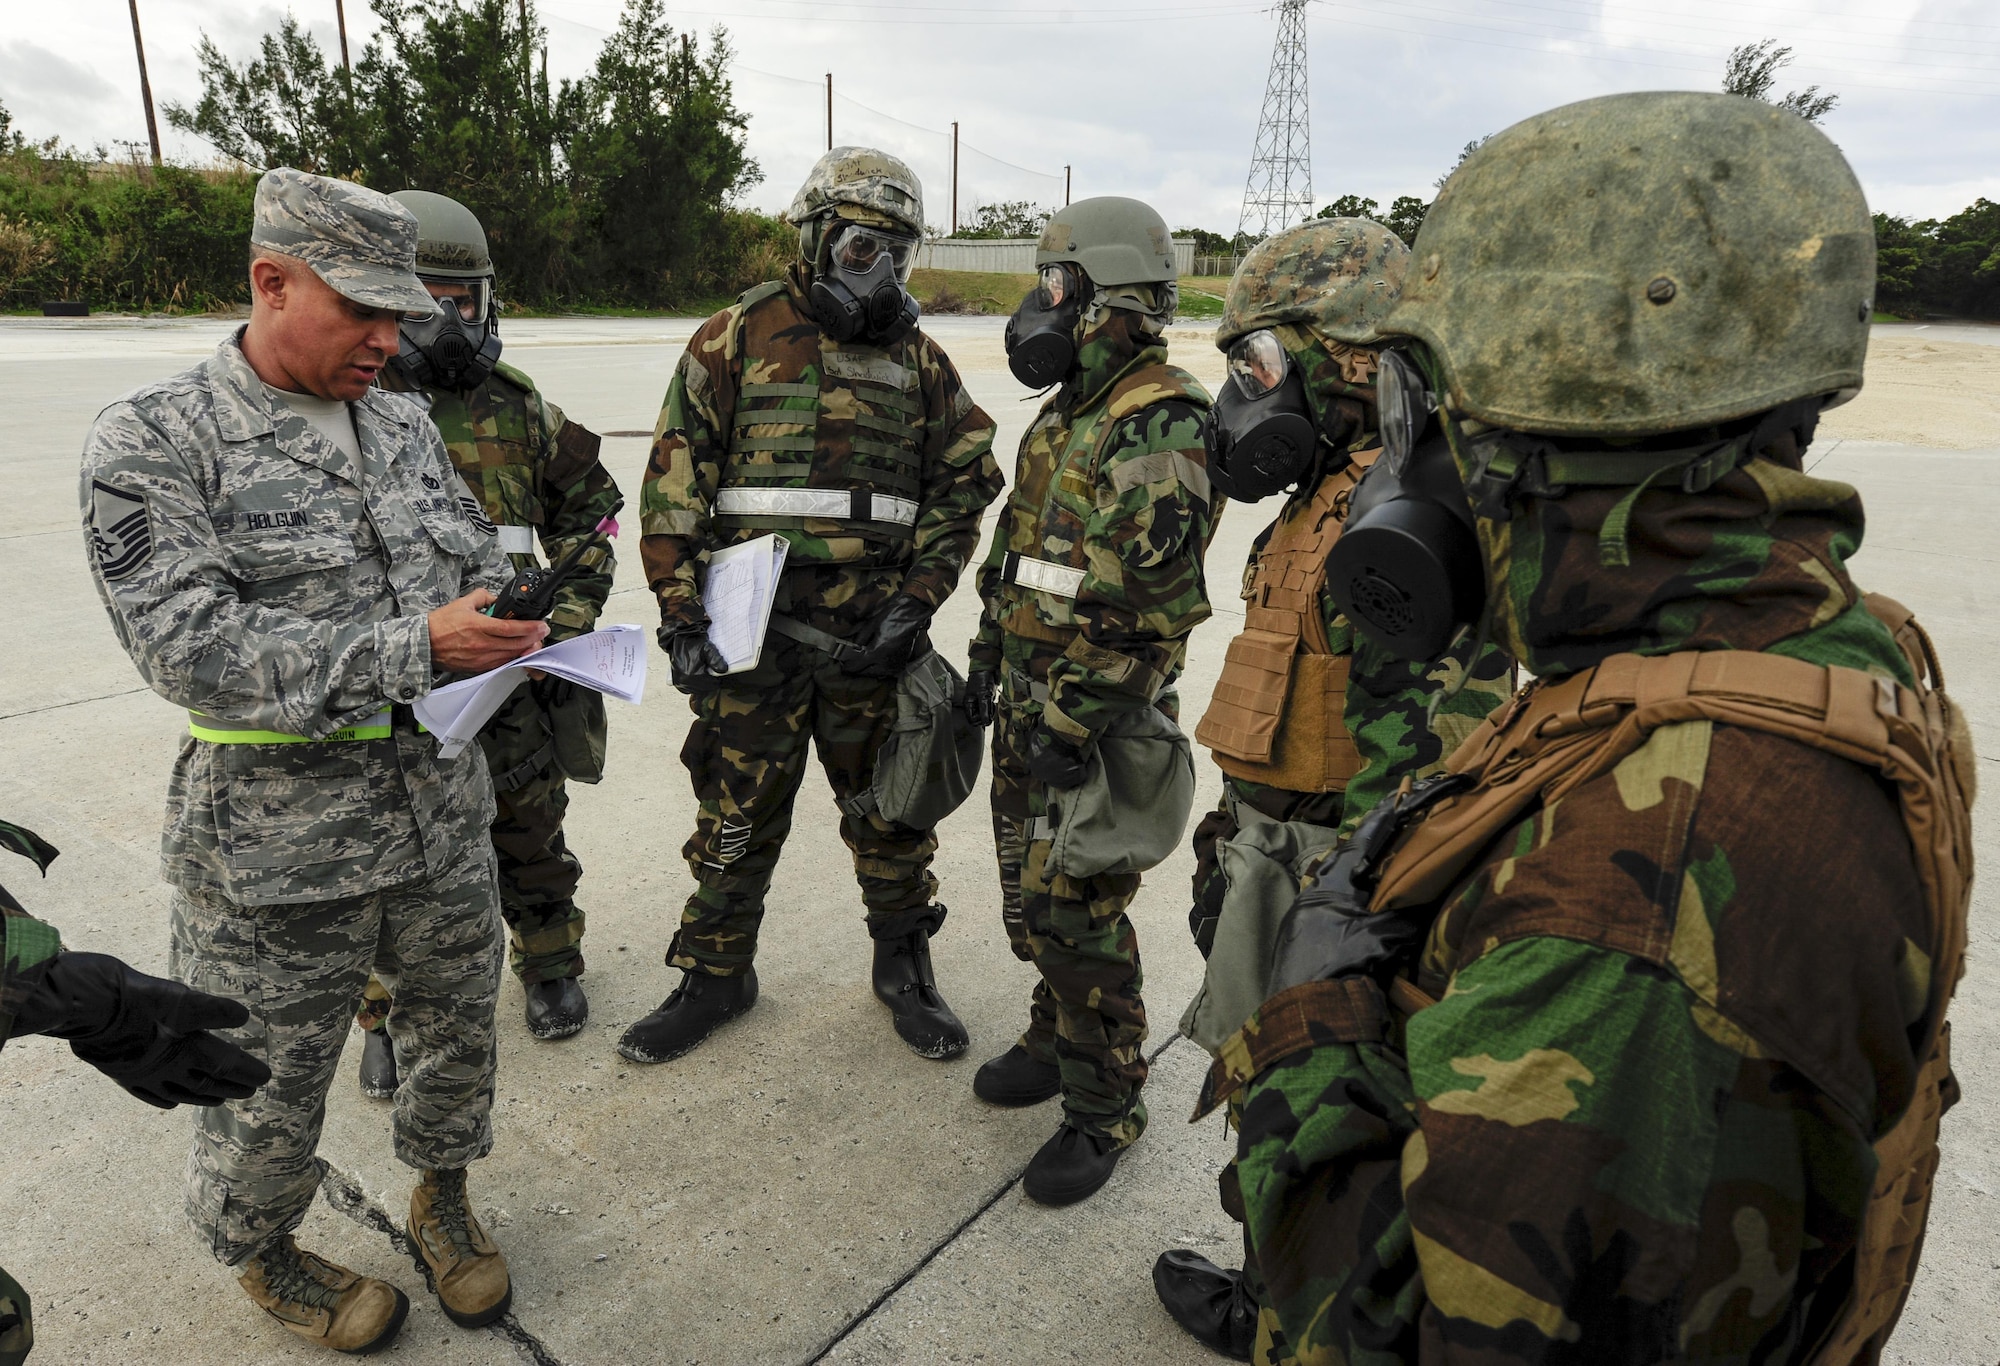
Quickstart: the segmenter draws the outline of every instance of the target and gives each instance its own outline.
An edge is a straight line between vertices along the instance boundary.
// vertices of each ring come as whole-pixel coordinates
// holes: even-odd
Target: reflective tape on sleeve
[[[304,736],[259,729],[245,724],[207,716],[197,712],[189,711],[189,731],[195,738],[218,744],[272,744],[349,742],[388,738],[392,733],[392,715],[390,709],[384,709],[373,716],[324,736]]]
[[[724,516],[791,516],[855,522],[876,522],[912,527],[917,519],[918,504],[910,499],[859,490],[814,489],[789,489],[735,487],[718,490],[712,506],[714,514]]]
[[[533,527],[522,525],[501,525],[496,528],[500,550],[511,555],[529,555],[534,553],[536,548],[536,537]]]
[[[1003,581],[1070,599],[1077,597],[1084,577],[1084,570],[1055,564],[1007,552],[1002,569]]]

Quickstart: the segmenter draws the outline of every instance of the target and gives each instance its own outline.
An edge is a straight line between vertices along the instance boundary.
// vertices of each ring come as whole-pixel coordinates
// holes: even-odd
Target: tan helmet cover
[[[799,227],[844,204],[883,216],[901,230],[921,237],[925,229],[921,183],[908,165],[894,157],[873,148],[845,146],[830,149],[818,159],[786,213],[787,222]]]
[[[1131,284],[1176,282],[1178,276],[1171,239],[1164,219],[1149,205],[1132,198],[1105,196],[1075,201],[1052,216],[1039,241],[1035,260],[1036,268],[1063,262],[1078,264],[1095,286],[1105,288]]]
[[[1364,218],[1313,219],[1267,237],[1243,259],[1230,282],[1215,344],[1223,350],[1248,333],[1288,323],[1301,323],[1330,339],[1356,345],[1371,345],[1383,340],[1377,329],[1398,299],[1411,253],[1398,236],[1387,227]]]
[[[1559,107],[1504,129],[1467,157],[1442,188],[1419,234],[1400,300],[1381,329],[1427,342],[1442,369],[1449,404],[1477,420],[1532,433],[1637,436],[1737,419],[1818,393],[1848,397],[1861,386],[1876,277],[1873,225],[1860,186],[1837,146],[1813,124],[1773,105],[1722,93],[1651,92],[1611,95]]]

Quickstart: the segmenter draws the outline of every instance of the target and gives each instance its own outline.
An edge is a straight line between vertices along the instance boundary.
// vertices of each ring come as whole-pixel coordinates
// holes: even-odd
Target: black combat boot
[[[960,1056],[969,1044],[969,1033],[936,988],[928,941],[943,918],[945,907],[937,906],[933,922],[892,938],[875,938],[872,975],[874,993],[890,1009],[897,1034],[920,1056],[941,1060]]]
[[[1251,1361],[1255,1344],[1259,1310],[1247,1287],[1247,1280],[1242,1270],[1226,1270],[1192,1250],[1176,1249],[1161,1253],[1152,1271],[1157,1297],[1174,1321],[1193,1337],[1215,1352],[1239,1361]]]
[[[682,984],[654,1011],[628,1029],[618,1043],[618,1052],[631,1061],[648,1064],[663,1062],[690,1052],[722,1024],[748,1011],[757,1000],[758,986],[754,967],[739,976],[725,977],[685,970]]]
[[[526,1023],[532,1035],[538,1039],[551,1040],[571,1036],[582,1029],[588,1018],[588,1000],[575,977],[564,977],[525,985]]]
[[[1078,1202],[1097,1192],[1110,1178],[1123,1150],[1115,1140],[1086,1133],[1066,1121],[1030,1160],[1023,1177],[1023,1189],[1030,1199],[1047,1206],[1063,1206]]]
[[[1040,1062],[1018,1042],[1004,1053],[982,1064],[975,1074],[973,1088],[979,1098],[992,1104],[1013,1107],[1034,1105],[1055,1097],[1060,1091],[1060,1069],[1057,1064]]]
[[[359,1086],[363,1095],[372,1099],[385,1100],[393,1099],[399,1086],[399,1077],[391,1039],[385,1029],[363,1031],[364,1046],[359,1069]]]

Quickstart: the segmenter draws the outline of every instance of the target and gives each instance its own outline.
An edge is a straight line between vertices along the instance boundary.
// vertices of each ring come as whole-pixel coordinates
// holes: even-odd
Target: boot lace
[[[320,1273],[326,1266],[319,1258],[300,1249],[288,1237],[284,1243],[261,1259],[265,1282],[270,1293],[280,1301],[330,1309],[337,1303],[338,1294]]]
[[[465,1194],[465,1172],[460,1169],[431,1172],[432,1199],[431,1206],[433,1217],[450,1240],[455,1251],[464,1256],[476,1255],[473,1232],[473,1217],[467,1205]]]

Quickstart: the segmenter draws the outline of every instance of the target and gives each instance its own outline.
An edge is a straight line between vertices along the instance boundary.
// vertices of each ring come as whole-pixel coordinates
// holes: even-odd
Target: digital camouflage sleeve
[[[738,355],[746,304],[743,300],[708,319],[691,339],[674,373],[659,415],[641,497],[642,557],[648,582],[660,601],[663,622],[700,621],[697,558],[725,544],[763,533],[746,527],[720,534],[708,514],[721,481],[742,383],[819,385],[828,342],[809,314],[795,266],[783,293],[750,306],[792,310],[790,326],[771,329],[777,339],[770,356]],[[991,453],[995,424],[974,402],[947,355],[920,331],[889,346],[912,352],[922,397],[923,464],[914,542],[877,544],[871,537],[783,532],[791,543],[787,564],[864,562],[906,564],[902,590],[936,607],[950,595],[975,548],[980,517],[1005,483]],[[852,415],[823,412],[821,446],[812,459],[815,476],[836,469],[847,453],[825,437],[825,425]]]
[[[1306,1042],[1264,1068],[1244,1093],[1238,1168],[1248,1233],[1289,1346],[1302,1363],[1744,1363],[1794,1360],[1839,1309],[1876,1162],[1871,1145],[1910,1100],[1919,1064],[1910,1028],[1926,1009],[1929,929],[1900,814],[1873,774],[1819,750],[1701,720],[1661,729],[1621,763],[1505,833],[1445,901],[1417,980],[1441,1001],[1410,1018],[1402,1039],[1317,1019]],[[1901,653],[1861,606],[1844,564],[1860,543],[1860,505],[1852,490],[1761,460],[1700,495],[1642,498],[1633,522],[1631,571],[1563,578],[1565,562],[1581,563],[1620,490],[1582,492],[1515,518],[1496,560],[1506,589],[1498,631],[1536,673],[1562,673],[1604,656],[1607,637],[1650,654],[1717,648],[1763,649],[1908,680]],[[1283,1012],[1275,997],[1253,1029]]]

